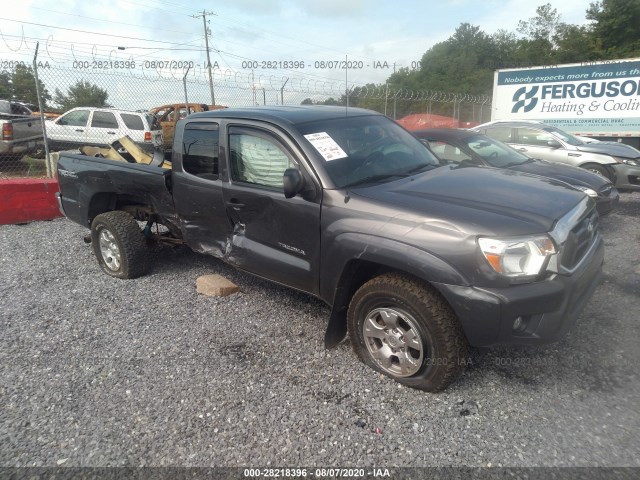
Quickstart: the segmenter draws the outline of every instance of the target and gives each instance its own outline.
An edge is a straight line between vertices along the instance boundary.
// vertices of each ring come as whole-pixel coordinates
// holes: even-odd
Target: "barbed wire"
[[[266,73],[259,71],[241,71],[231,67],[223,68],[217,67],[212,69],[215,86],[236,89],[254,89],[332,97],[348,96],[363,99],[447,103],[490,104],[492,98],[488,95],[426,90],[415,90],[404,88],[398,88],[388,84],[364,84],[324,77],[294,70],[288,70],[277,73]],[[196,85],[208,85],[207,70],[203,64],[191,61],[166,62],[153,60],[135,61],[134,55],[124,56],[119,50],[112,48],[108,52],[100,48],[106,46],[97,44],[77,44],[73,42],[55,40],[52,34],[45,39],[44,50],[46,54],[39,62],[52,62],[46,67],[69,79],[99,75],[106,78],[125,78],[143,80],[148,82],[177,81],[182,82],[189,66],[186,82]],[[30,47],[29,42],[40,40],[26,35],[6,35],[0,29],[0,39],[12,53],[32,57],[35,47]],[[109,65],[115,62],[119,65],[135,65],[135,68],[125,68],[113,69],[93,68],[93,64],[102,65]],[[8,41],[8,37],[17,39],[12,47]],[[30,60],[22,63],[30,67]],[[69,67],[70,63],[77,68]]]

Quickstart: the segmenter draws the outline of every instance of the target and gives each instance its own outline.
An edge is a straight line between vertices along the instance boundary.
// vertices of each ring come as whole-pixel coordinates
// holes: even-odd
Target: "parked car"
[[[25,153],[37,151],[43,149],[43,136],[41,118],[33,116],[31,110],[23,104],[9,100],[0,100],[0,127],[2,131],[2,136],[0,142],[0,155],[10,156],[15,154],[20,156]]]
[[[602,176],[589,171],[568,165],[533,159],[517,151],[503,143],[471,130],[457,129],[427,129],[412,132],[419,138],[424,140],[432,151],[440,160],[450,164],[458,165],[470,164],[474,165],[508,169],[513,171],[544,176],[563,181],[593,197],[596,202],[600,216],[609,213],[619,201],[619,193],[610,181]]]
[[[96,258],[104,273],[120,279],[142,276],[153,257],[147,249],[150,241],[183,244],[261,277],[316,296],[332,307],[324,342],[328,348],[338,346],[348,331],[355,352],[365,364],[407,386],[430,391],[444,389],[468,362],[468,345],[538,344],[558,339],[572,326],[601,279],[604,248],[594,201],[583,193],[557,180],[503,170],[442,165],[418,139],[386,116],[366,110],[340,107],[299,106],[218,110],[193,114],[177,124],[171,169],[62,152],[57,167],[60,189],[58,204],[69,219],[89,229]]]
[[[162,128],[164,141],[164,148],[169,151],[172,146],[176,123],[181,119],[186,118],[189,114],[226,108],[225,106],[201,104],[197,103],[177,103],[164,105],[152,108],[148,111],[156,117]]]
[[[583,139],[541,122],[531,121],[493,121],[471,129],[508,144],[528,156],[556,163],[563,163],[587,169],[610,179],[618,189],[640,190],[640,151],[626,145],[610,142],[585,142]]]
[[[149,151],[162,147],[163,141],[161,127],[153,115],[137,112],[108,108],[78,107],[68,111],[54,120],[47,120],[46,126],[48,140],[53,151],[84,146],[108,146],[121,137],[128,136],[145,150]]]

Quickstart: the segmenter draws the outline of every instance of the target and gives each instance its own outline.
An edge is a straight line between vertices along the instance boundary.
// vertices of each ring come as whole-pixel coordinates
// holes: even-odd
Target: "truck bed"
[[[61,192],[61,205],[66,216],[75,222],[90,227],[94,214],[105,203],[117,208],[118,203],[137,204],[166,219],[174,218],[175,214],[170,187],[170,170],[155,166],[117,161],[61,151],[58,163],[58,174]]]

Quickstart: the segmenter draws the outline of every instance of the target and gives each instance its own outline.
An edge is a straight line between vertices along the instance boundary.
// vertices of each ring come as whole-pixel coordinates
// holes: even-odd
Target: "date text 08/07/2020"
[[[313,61],[297,60],[247,60],[241,62],[240,68],[244,70],[301,70],[305,69],[326,70],[361,70],[365,69],[384,70],[391,70],[402,67],[400,64],[383,60],[364,61],[360,60],[317,60]],[[138,61],[132,59],[128,60],[77,60],[72,62],[72,68],[79,70],[124,70],[147,69],[163,69],[180,70],[190,68],[206,68],[208,64],[193,61],[175,60],[150,60]],[[213,62],[211,66],[213,70],[225,70],[218,62]],[[411,62],[410,68],[414,70],[420,68],[420,62]]]
[[[250,478],[274,478],[278,477],[289,478],[305,478],[309,477],[322,478],[359,478],[382,477],[391,477],[390,469],[384,468],[339,468],[245,468],[242,476]]]

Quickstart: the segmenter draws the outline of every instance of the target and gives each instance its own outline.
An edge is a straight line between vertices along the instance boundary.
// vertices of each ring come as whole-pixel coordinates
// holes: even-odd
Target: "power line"
[[[119,21],[108,20],[100,18],[82,15],[43,8],[34,6],[30,6],[29,8],[57,14],[62,15],[70,16],[92,20],[107,23],[115,24],[125,26],[130,26],[134,27],[147,29],[152,30],[157,30],[156,28],[146,25],[134,24],[130,23],[126,23]],[[186,32],[182,32],[171,30],[164,30],[162,32],[175,33],[183,35],[187,35],[191,33]]]
[[[142,38],[111,34],[100,32],[94,32],[83,30],[60,27],[57,26],[25,21],[12,19],[8,18],[0,17],[0,20],[3,20],[30,25],[39,26],[80,33],[84,33],[94,35],[106,36],[109,37],[127,39],[166,44],[171,45],[179,45],[175,42],[171,42],[152,39],[146,39]]]
[[[101,35],[116,38],[122,38],[147,42],[160,43],[179,47],[199,40],[197,39],[183,43],[179,43],[135,37],[111,34],[106,34],[62,27],[32,22],[26,22],[18,20],[5,18],[0,18],[6,20],[18,23],[41,26],[63,30],[90,34],[93,35]],[[164,50],[169,51],[201,51],[200,49],[176,48],[157,49],[156,47],[149,47],[134,46],[126,48],[132,50],[155,50],[157,53]],[[203,14],[191,16],[195,18],[203,17],[203,23],[205,27],[205,40],[207,44],[206,49],[208,64],[208,68],[211,64],[209,56],[208,39],[208,33],[206,27],[206,16],[214,14],[211,12],[203,12]],[[306,77],[325,80],[336,81],[339,79],[306,73],[295,70],[297,74]],[[56,41],[62,43],[66,43],[97,46],[114,47],[113,45],[101,44],[95,44],[75,42]],[[221,54],[223,53],[232,57],[247,60],[252,60],[252,59],[216,49]],[[239,42],[229,42],[227,43],[243,45],[256,50],[266,50],[258,48]],[[272,73],[290,74],[291,70],[281,71],[272,71]],[[210,84],[214,84],[212,74]],[[152,56],[150,55],[140,55],[135,57]],[[26,38],[22,37],[14,36],[14,38]],[[314,45],[307,42],[301,42],[311,45]],[[94,56],[96,52],[91,52]]]
[[[137,2],[130,0],[119,0],[124,3],[128,3],[134,5],[142,6],[148,8],[152,8],[152,9],[169,13],[176,15],[180,15],[189,16],[183,12],[179,12],[158,8],[157,5],[153,4],[150,5],[148,4]]]

